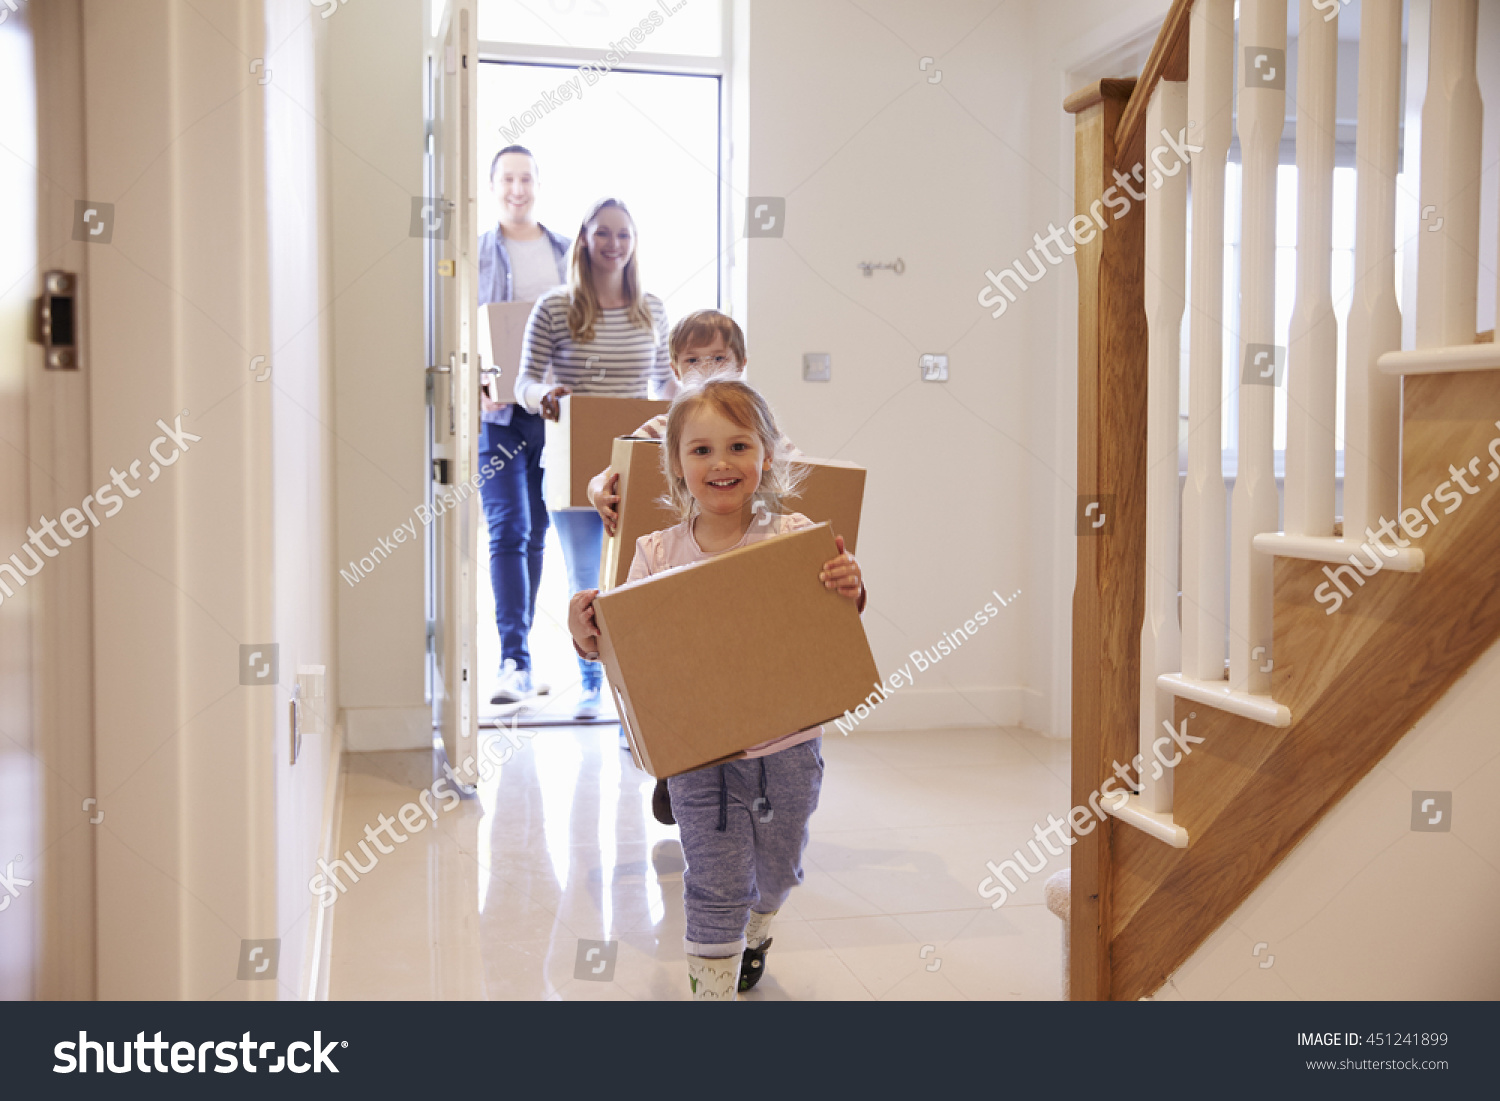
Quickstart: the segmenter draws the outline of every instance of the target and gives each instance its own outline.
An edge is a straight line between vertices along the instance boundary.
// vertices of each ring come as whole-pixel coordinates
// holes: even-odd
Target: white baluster
[[[1401,92],[1402,0],[1363,0],[1360,25],[1356,151],[1356,193],[1355,280],[1347,327],[1344,516],[1344,537],[1357,543],[1384,518],[1397,518],[1400,457],[1400,379],[1375,368],[1379,355],[1400,348],[1402,320],[1395,293],[1395,222]]]
[[[1416,347],[1425,348],[1473,344],[1477,311],[1477,274],[1482,108],[1476,74],[1477,0],[1439,0],[1432,5],[1429,80],[1422,113],[1421,214],[1418,231],[1418,271]]]
[[[1254,552],[1254,535],[1278,529],[1278,495],[1273,466],[1274,380],[1276,183],[1285,105],[1286,0],[1242,0],[1240,21],[1241,67],[1238,126],[1243,165],[1241,260],[1240,362],[1237,366],[1238,419],[1238,466],[1232,500],[1232,537],[1230,567],[1230,687],[1236,690],[1269,696],[1272,637],[1273,558]]]
[[[1182,652],[1185,676],[1217,682],[1224,678],[1225,638],[1225,539],[1227,498],[1222,468],[1222,382],[1225,171],[1233,106],[1234,0],[1198,0],[1192,10],[1189,30],[1188,143],[1203,148],[1191,156],[1192,228],[1188,470],[1182,505]]]
[[[1146,123],[1145,304],[1148,332],[1145,609],[1141,637],[1140,735],[1142,802],[1149,811],[1170,812],[1172,804],[1171,772],[1153,779],[1149,765],[1162,720],[1172,720],[1173,695],[1157,686],[1158,675],[1179,672],[1181,659],[1178,613],[1178,456],[1180,333],[1184,303],[1186,244],[1187,168],[1169,143],[1186,137],[1187,83],[1160,81],[1148,102]]]
[[[1339,7],[1330,8],[1331,20],[1310,0],[1300,0],[1296,153],[1298,188],[1295,304],[1291,320],[1287,370],[1288,420],[1285,473],[1285,533],[1299,535],[1332,536],[1334,523],[1337,326],[1331,292],[1332,215]]]

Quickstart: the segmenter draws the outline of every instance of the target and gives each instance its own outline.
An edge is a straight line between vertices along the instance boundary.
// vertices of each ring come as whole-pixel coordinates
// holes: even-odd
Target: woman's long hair
[[[649,331],[653,329],[653,320],[645,299],[638,268],[639,246],[634,219],[623,202],[614,198],[606,197],[595,202],[584,218],[572,246],[568,277],[569,301],[567,319],[571,338],[580,343],[590,343],[595,337],[595,326],[601,310],[592,280],[592,266],[587,241],[590,229],[600,212],[609,207],[616,207],[630,220],[634,247],[623,273],[629,320],[636,326]]]

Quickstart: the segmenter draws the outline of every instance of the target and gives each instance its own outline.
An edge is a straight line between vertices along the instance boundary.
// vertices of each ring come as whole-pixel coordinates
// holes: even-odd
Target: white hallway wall
[[[1061,110],[1064,97],[1095,75],[1130,75],[1099,58],[1152,34],[1170,6],[1168,0],[1083,0],[1067,4],[796,4],[786,0],[754,0],[737,15],[749,41],[733,91],[749,122],[735,133],[735,148],[749,154],[735,178],[735,226],[743,233],[744,195],[788,197],[784,239],[739,241],[739,283],[757,384],[767,392],[800,447],[869,467],[861,553],[873,591],[866,623],[881,671],[888,673],[962,623],[994,591],[1023,594],[973,640],[881,706],[867,723],[890,728],[1016,722],[1058,737],[1070,734],[1071,612],[1075,577],[1077,276],[1067,256],[996,319],[976,301],[988,270],[1005,268],[1073,214],[1073,119]],[[924,351],[950,354],[950,383],[920,383],[916,359]],[[832,383],[802,382],[801,356],[810,350],[833,353]],[[863,277],[855,263],[899,257],[907,272]]]
[[[116,206],[112,242],[92,247],[92,485],[139,459],[144,480],[158,417],[203,437],[95,535],[97,795],[106,817],[98,828],[98,993],[101,998],[269,998],[302,996],[312,898],[306,891],[334,763],[332,735],[307,738],[298,765],[287,762],[289,692],[299,664],[334,665],[331,578],[332,544],[326,242],[317,221],[321,189],[315,32],[298,0],[223,0],[123,5],[86,0],[88,197]],[[247,983],[236,979],[243,939],[281,939],[279,981]],[[279,684],[241,686],[240,645],[279,644]],[[253,356],[267,355],[273,374],[261,383],[249,371]],[[258,58],[271,77],[262,85],[251,63]]]
[[[865,621],[881,672],[887,675],[958,628],[993,596],[1021,595],[973,639],[884,702],[865,723],[872,728],[1021,722],[1053,732],[1033,653],[1047,650],[1053,608],[1033,554],[1038,531],[1050,532],[1058,517],[1036,499],[1073,495],[1072,468],[1058,463],[1052,441],[1055,297],[1068,285],[1054,270],[1002,319],[993,319],[976,301],[987,268],[1006,265],[1030,247],[1039,208],[1071,206],[1071,177],[1059,179],[1056,159],[1034,155],[1035,121],[1061,111],[1061,93],[1032,103],[1035,5],[974,2],[847,4],[754,0],[739,21],[748,31],[748,71],[738,73],[736,112],[748,113],[748,132],[736,133],[736,155],[748,158],[748,179],[736,177],[735,230],[743,234],[746,195],[786,197],[786,236],[737,242],[737,261],[748,272],[746,301],[736,304],[751,350],[753,381],[767,394],[793,441],[810,454],[855,461],[869,469],[859,551],[872,595]],[[950,382],[920,382],[917,358],[925,352],[950,356]],[[832,382],[802,381],[804,352],[832,354]],[[905,274],[862,275],[858,261],[905,261]]]

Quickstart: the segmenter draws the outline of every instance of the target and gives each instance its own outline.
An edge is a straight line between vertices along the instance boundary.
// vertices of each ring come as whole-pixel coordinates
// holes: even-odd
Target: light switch
[[[831,355],[827,353],[805,353],[804,358],[804,381],[812,381],[825,382],[831,380]]]

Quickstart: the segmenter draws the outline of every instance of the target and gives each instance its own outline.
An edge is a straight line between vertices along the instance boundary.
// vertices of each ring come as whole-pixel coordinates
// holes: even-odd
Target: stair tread
[[[1157,682],[1159,687],[1176,695],[1275,727],[1286,727],[1292,723],[1292,714],[1287,706],[1277,702],[1274,698],[1231,689],[1227,681],[1207,681],[1188,677],[1180,673],[1159,675]]]
[[[1256,534],[1252,545],[1259,552],[1283,557],[1330,563],[1346,563],[1350,555],[1359,553],[1368,540],[1356,541],[1335,536],[1293,535],[1282,532]],[[1381,551],[1382,569],[1406,573],[1420,572],[1425,567],[1425,554],[1421,549],[1414,547],[1392,547],[1386,544],[1386,550],[1395,551],[1393,556]]]

